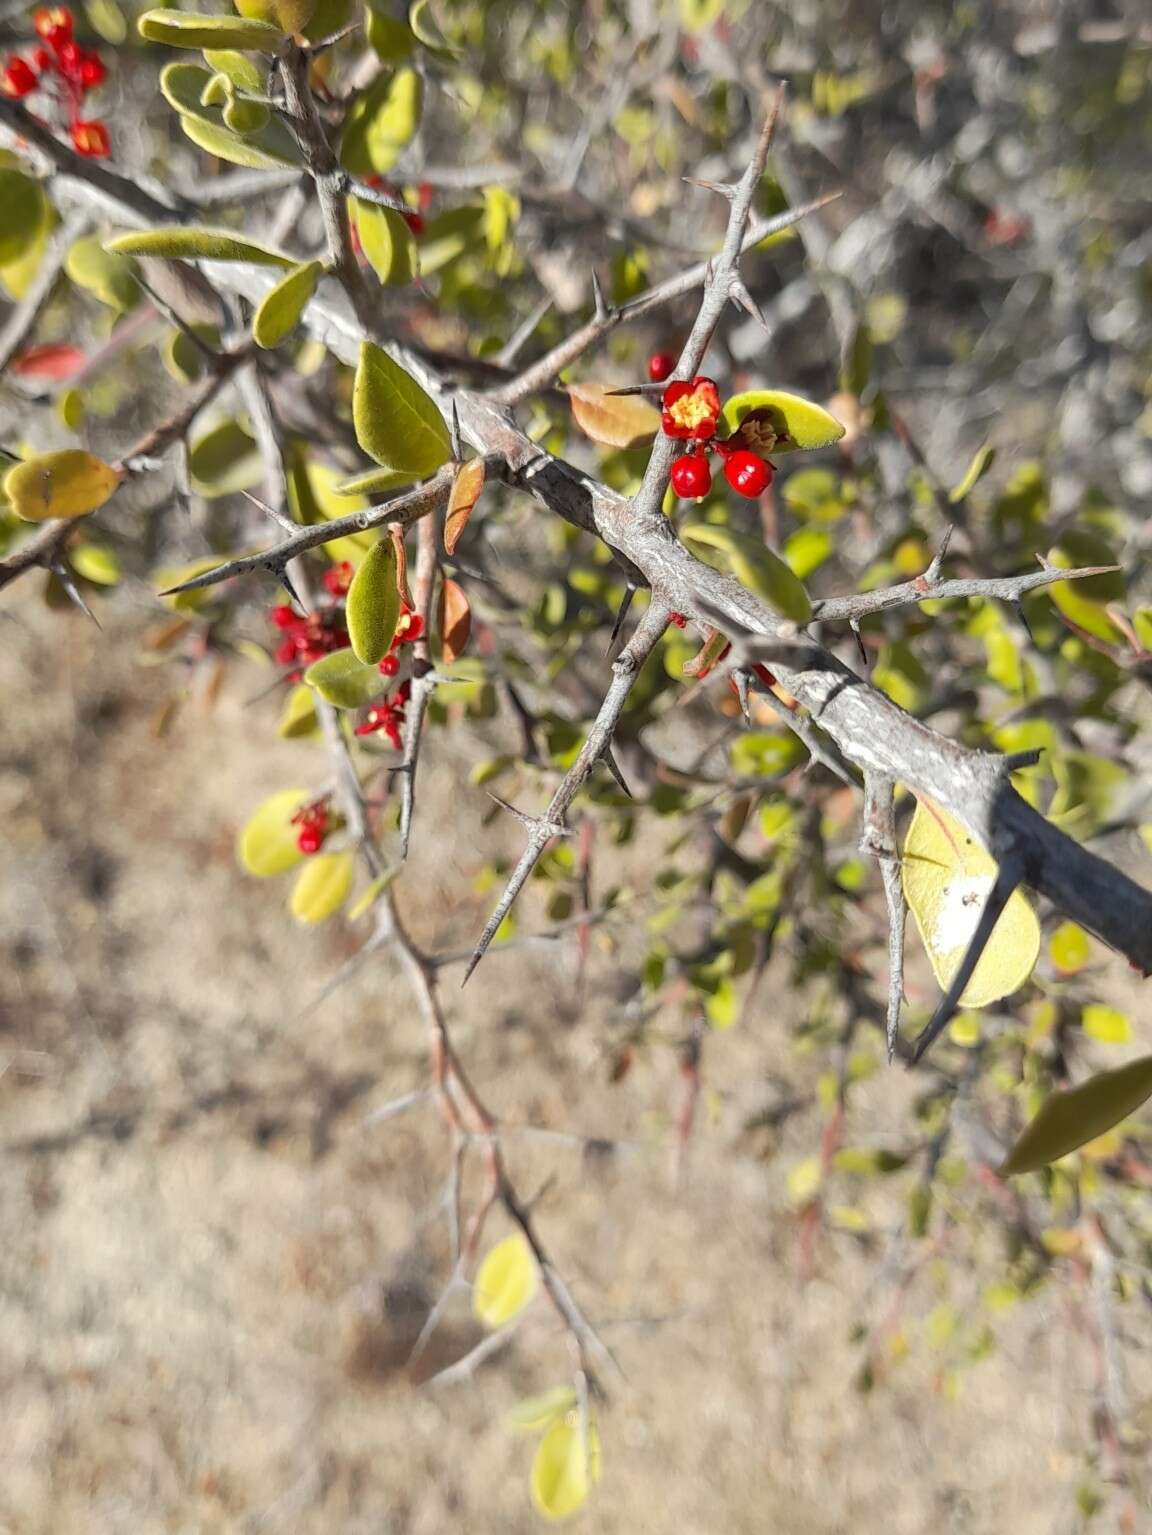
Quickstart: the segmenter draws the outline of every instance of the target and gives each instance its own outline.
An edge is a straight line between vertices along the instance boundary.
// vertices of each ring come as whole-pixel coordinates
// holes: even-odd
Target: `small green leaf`
[[[418,269],[416,244],[411,230],[401,214],[395,210],[350,198],[349,204],[354,216],[358,235],[364,255],[382,284],[390,286],[403,286],[412,281]]]
[[[180,125],[187,137],[198,146],[219,159],[248,168],[257,169],[277,169],[298,164],[297,160],[269,149],[263,142],[263,135],[277,125],[274,118],[260,134],[254,137],[241,137],[223,124],[189,116],[181,116]]]
[[[57,518],[73,519],[86,515],[104,505],[116,491],[122,479],[121,473],[94,455],[78,449],[69,449],[30,458],[9,470],[3,482],[4,495],[16,516],[26,521],[39,522]]]
[[[572,1386],[562,1386],[520,1401],[505,1413],[504,1420],[506,1426],[516,1432],[540,1432],[575,1408],[577,1403],[577,1394]]]
[[[365,177],[388,172],[415,134],[420,120],[423,101],[423,81],[414,69],[404,67],[391,74],[384,73],[356,99],[347,113],[340,142],[339,157],[342,165],[354,175]]]
[[[481,1324],[493,1329],[503,1326],[517,1315],[531,1302],[538,1288],[539,1276],[535,1259],[523,1235],[518,1232],[498,1243],[486,1254],[475,1275],[472,1293],[473,1312]]]
[[[369,456],[390,469],[406,471],[419,478],[430,476],[446,462],[452,453],[448,429],[436,404],[410,375],[377,346],[365,341],[361,346],[353,393],[353,416],[357,441]]]
[[[219,423],[195,441],[189,450],[189,467],[193,488],[200,494],[210,499],[238,493],[251,489],[261,482],[264,471],[259,451],[254,439],[237,419],[228,419]]]
[[[360,661],[349,648],[330,654],[311,664],[304,673],[304,681],[318,692],[328,702],[339,709],[356,709],[367,706],[385,690],[385,683],[377,667]]]
[[[1129,1043],[1131,1036],[1131,1025],[1128,1016],[1113,1007],[1099,1004],[1090,1004],[1083,1007],[1081,1015],[1081,1026],[1088,1036],[1102,1043],[1115,1044]]]
[[[416,50],[417,41],[410,27],[404,22],[393,18],[371,0],[367,0],[365,8],[365,33],[368,43],[384,63],[392,64],[402,62]]]
[[[357,899],[348,913],[349,920],[356,920],[367,913],[376,903],[380,896],[396,879],[400,871],[399,867],[395,867],[374,879]]]
[[[534,1504],[543,1517],[553,1521],[563,1520],[579,1509],[601,1477],[601,1455],[598,1431],[594,1420],[589,1419],[586,1444],[576,1414],[570,1414],[552,1425],[541,1440],[534,1458],[531,1473],[531,1491]]]
[[[104,41],[114,45],[122,44],[127,36],[127,23],[121,10],[114,0],[85,0],[84,7],[85,15],[93,29]]]
[[[360,497],[389,491],[412,482],[415,477],[411,472],[377,468],[342,480],[335,486],[335,494],[339,496]]]
[[[1082,928],[1070,921],[1064,921],[1054,930],[1049,941],[1049,954],[1055,968],[1063,974],[1075,974],[1088,963],[1090,956],[1090,945],[1088,936]]]
[[[845,427],[820,406],[788,392],[775,390],[759,390],[737,394],[724,403],[721,414],[722,422],[729,436],[739,431],[749,450],[763,454],[824,447],[839,440],[844,435]]]
[[[205,61],[214,74],[223,74],[236,88],[263,95],[266,90],[266,72],[248,55],[233,50],[212,48],[204,51]]]
[[[146,12],[139,17],[137,24],[140,35],[149,41],[167,44],[171,46],[198,49],[252,49],[275,53],[285,41],[285,34],[280,28],[267,22],[231,15],[201,15],[177,10],[159,9]]]
[[[129,232],[105,242],[105,250],[122,254],[155,257],[165,259],[231,261],[286,268],[295,266],[292,258],[239,236],[230,230],[196,226],[165,225],[155,229]]]
[[[350,851],[308,855],[306,866],[301,869],[294,884],[290,900],[290,913],[299,922],[306,925],[315,925],[325,921],[335,914],[347,899],[353,883],[354,857]]]
[[[310,791],[303,789],[280,790],[263,801],[240,832],[237,845],[238,860],[247,873],[259,878],[271,877],[287,871],[303,861],[304,857],[297,844],[299,830],[291,819],[310,799]]]
[[[263,349],[275,348],[295,329],[315,291],[324,269],[322,261],[314,260],[293,268],[261,301],[253,318],[253,340]]]
[[[177,382],[184,384],[196,382],[202,377],[208,359],[203,349],[196,344],[187,330],[173,329],[161,347],[161,358],[166,369]],[[220,335],[217,327],[200,321],[187,328],[204,343],[210,353],[217,353],[220,348]]]
[[[396,545],[390,535],[379,539],[356,570],[346,597],[346,621],[353,651],[361,662],[372,665],[379,663],[387,653],[395,635],[400,609]]]
[[[204,105],[202,98],[213,73],[199,65],[188,62],[173,62],[160,71],[160,88],[167,101],[180,115],[181,128],[193,142],[219,158],[251,168],[273,169],[301,166],[303,162],[299,147],[284,123],[274,116],[256,132],[239,135],[226,125],[220,108]],[[207,50],[214,57],[231,57],[230,51]]]
[[[976,485],[992,467],[996,456],[996,449],[986,443],[975,454],[962,478],[949,494],[949,502],[956,504],[964,500]]]
[[[119,311],[131,309],[141,297],[141,291],[136,280],[136,263],[129,258],[107,250],[98,236],[85,236],[71,246],[65,261],[65,270],[70,279],[79,287],[92,294],[102,303]]]
[[[0,223],[0,268],[16,263],[33,249],[44,228],[47,208],[44,192],[39,182],[16,169],[5,167],[0,169],[0,206],[3,210],[3,217]]]
[[[1145,1056],[1118,1069],[1098,1075],[1070,1090],[1059,1092],[1048,1098],[1016,1143],[1000,1170],[1004,1177],[1038,1169],[1087,1144],[1118,1124],[1143,1104],[1152,1094],[1152,1056]]]
[[[83,578],[95,584],[106,586],[116,585],[122,577],[122,568],[119,558],[113,550],[104,545],[86,542],[72,545],[68,551],[68,559],[74,571]]]
[[[798,623],[806,623],[811,615],[811,603],[803,584],[782,558],[756,538],[713,524],[691,524],[680,528],[681,536],[685,541],[721,551],[728,567],[738,579],[776,611]]]
[[[320,728],[315,709],[315,695],[312,689],[302,683],[293,688],[286,700],[277,728],[278,737],[289,739],[305,738],[314,734]]]

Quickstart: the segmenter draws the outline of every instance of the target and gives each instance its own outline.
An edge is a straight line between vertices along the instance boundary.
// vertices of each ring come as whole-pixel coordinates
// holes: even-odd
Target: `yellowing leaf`
[[[586,1443],[581,1432],[578,1416],[574,1412],[552,1425],[542,1439],[534,1457],[531,1474],[531,1493],[536,1508],[547,1520],[560,1521],[579,1509],[601,1477],[601,1455],[598,1431],[594,1419],[589,1419]]]
[[[383,466],[424,478],[436,472],[451,456],[449,432],[438,407],[419,384],[381,349],[366,341],[361,347],[353,394],[353,416],[357,440],[366,453]]]
[[[397,210],[350,198],[349,206],[354,215],[357,232],[364,255],[383,285],[403,286],[411,282],[418,272],[417,248],[413,234],[403,216]]]
[[[642,396],[613,396],[601,385],[586,383],[567,387],[574,418],[585,434],[598,443],[619,448],[639,447],[650,443],[660,426],[660,411]]]
[[[776,390],[758,390],[737,394],[725,402],[720,416],[723,425],[729,436],[741,428],[761,439],[760,447],[750,439],[747,445],[751,451],[779,453],[796,449],[816,449],[838,441],[844,435],[845,427],[820,406],[788,392]],[[745,429],[743,424],[750,416],[754,418]]]
[[[400,609],[396,546],[389,535],[376,542],[356,571],[346,597],[346,621],[353,651],[360,661],[375,665],[387,654],[396,631]]]
[[[997,864],[965,826],[939,808],[920,800],[903,846],[902,873],[904,892],[939,984],[946,991],[961,963],[997,874]],[[980,1008],[1017,990],[1029,978],[1039,953],[1040,929],[1032,907],[1019,891],[1013,892],[959,1001],[964,1007]]]
[[[391,74],[384,73],[355,100],[346,115],[339,150],[340,163],[355,175],[365,177],[390,171],[401,151],[413,138],[419,124],[423,101],[423,82],[414,69],[404,67]]]
[[[324,269],[322,261],[314,260],[294,268],[272,289],[262,299],[253,318],[253,339],[260,348],[269,349],[278,346],[296,327],[314,293]]]
[[[986,443],[977,451],[960,481],[949,494],[949,502],[956,504],[964,500],[979,481],[993,465],[996,455],[996,449]]]
[[[95,584],[106,586],[112,586],[118,583],[122,575],[121,563],[115,552],[106,546],[93,543],[79,543],[72,546],[68,551],[68,559],[73,569],[83,578]]]
[[[802,1206],[810,1202],[820,1189],[822,1178],[821,1162],[818,1156],[810,1156],[797,1163],[789,1170],[786,1181],[790,1199],[796,1206]]]
[[[483,489],[485,481],[485,467],[483,459],[476,458],[461,466],[453,483],[446,514],[443,533],[445,550],[449,555],[453,553]]]
[[[312,689],[302,683],[293,688],[286,700],[277,728],[277,733],[281,738],[292,739],[307,737],[315,733],[319,727],[315,707],[315,697]]]
[[[137,24],[140,35],[147,40],[179,47],[199,49],[256,49],[274,54],[286,38],[281,28],[266,22],[233,15],[202,15],[176,10],[158,9],[146,12],[139,17]]]
[[[781,557],[759,540],[726,527],[712,524],[691,524],[681,528],[681,537],[687,542],[699,544],[720,551],[728,568],[752,591],[778,612],[798,623],[805,623],[811,617],[811,603],[803,584]]]
[[[0,223],[0,267],[16,263],[34,248],[45,225],[46,205],[44,193],[38,181],[13,168],[0,168],[0,208],[4,209]]]
[[[295,919],[304,925],[315,925],[326,921],[342,906],[351,890],[354,868],[354,858],[350,851],[307,855],[307,865],[300,870],[293,887],[289,909]]]
[[[336,708],[353,709],[365,707],[385,690],[385,683],[376,665],[367,664],[357,658],[351,649],[344,649],[323,657],[309,666],[304,674],[304,681]]]
[[[1081,1011],[1081,1026],[1087,1035],[1102,1043],[1117,1044],[1127,1043],[1131,1038],[1131,1025],[1128,1016],[1113,1007],[1097,1004],[1088,1004]]]
[[[536,1261],[523,1235],[517,1232],[498,1243],[488,1252],[477,1270],[472,1291],[473,1314],[483,1325],[494,1329],[505,1325],[523,1310],[535,1296],[539,1281]]]
[[[94,455],[78,449],[69,449],[33,457],[10,469],[4,479],[4,494],[14,513],[25,521],[38,522],[56,518],[77,518],[98,509],[110,499],[121,482],[121,473]]]
[[[105,249],[112,252],[166,259],[232,261],[287,268],[296,265],[291,257],[258,244],[236,234],[231,230],[197,226],[166,225],[153,230],[131,231],[105,242]]]
[[[504,1419],[505,1425],[516,1432],[537,1432],[548,1427],[576,1407],[578,1395],[572,1386],[562,1386],[518,1402],[506,1412]]]
[[[1063,921],[1053,932],[1049,941],[1049,954],[1055,968],[1063,974],[1073,974],[1082,969],[1089,961],[1091,950],[1088,936],[1082,928],[1070,921]]]
[[[1124,637],[1107,616],[1105,604],[1122,600],[1125,594],[1125,577],[1119,570],[1070,582],[1057,582],[1047,589],[1056,607],[1072,625],[1110,644],[1120,644]],[[1063,534],[1059,545],[1050,550],[1048,558],[1051,564],[1066,569],[1116,565],[1115,555],[1107,542],[1091,529],[1070,529]]]
[[[349,920],[356,920],[367,913],[375,904],[381,895],[397,877],[400,871],[398,867],[389,870],[372,881],[357,899],[348,913]]]
[[[464,590],[452,579],[445,577],[442,582],[438,605],[438,624],[441,636],[442,658],[445,664],[450,664],[459,658],[467,646],[470,635],[472,619],[470,604]]]
[[[246,872],[260,878],[271,877],[287,871],[303,861],[305,857],[296,846],[300,828],[292,824],[292,817],[309,801],[310,793],[304,789],[290,789],[277,792],[264,801],[241,830],[237,845],[237,857]]]
[[[1094,1140],[1119,1123],[1152,1096],[1152,1056],[1145,1056],[1118,1069],[1098,1075],[1070,1090],[1059,1092],[1048,1098],[1016,1143],[1000,1170],[1002,1175],[1007,1176],[1035,1170]]]

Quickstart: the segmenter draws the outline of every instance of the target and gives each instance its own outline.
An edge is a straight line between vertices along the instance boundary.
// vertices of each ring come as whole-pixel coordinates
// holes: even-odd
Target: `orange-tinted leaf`
[[[592,384],[570,385],[568,391],[573,414],[578,424],[587,436],[598,443],[619,448],[643,446],[651,442],[661,423],[660,411],[641,396],[612,396],[603,386]]]
[[[51,343],[25,348],[10,364],[10,371],[17,376],[44,378],[55,380],[66,380],[75,376],[87,362],[87,355],[80,347],[66,343]]]
[[[485,468],[483,459],[476,458],[461,466],[454,481],[449,501],[444,528],[444,544],[446,552],[451,555],[469,520],[474,507],[482,491],[485,480]]]
[[[442,656],[445,663],[449,664],[459,658],[466,647],[470,636],[472,617],[467,595],[456,581],[446,577],[442,583],[438,607],[438,620],[441,636]]]
[[[397,585],[402,603],[410,610],[414,608],[407,578],[407,563],[404,528],[394,524],[389,527],[395,550]]]

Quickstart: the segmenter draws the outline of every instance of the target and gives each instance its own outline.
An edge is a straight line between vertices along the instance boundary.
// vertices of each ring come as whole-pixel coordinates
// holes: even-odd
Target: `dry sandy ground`
[[[192,700],[161,740],[153,725],[179,674],[132,661],[140,614],[130,595],[102,605],[103,634],[76,617],[28,613],[28,587],[0,605],[0,1109],[6,1168],[0,1188],[0,1530],[6,1535],[256,1535],[440,1535],[449,1530],[537,1530],[526,1489],[532,1445],[500,1422],[513,1400],[565,1380],[566,1350],[542,1306],[512,1346],[466,1382],[429,1387],[405,1368],[409,1345],[445,1278],[445,1134],[432,1110],[366,1125],[371,1110],[424,1083],[420,1032],[399,977],[385,957],[316,1011],[301,1006],[354,946],[348,929],[295,930],[272,887],[243,878],[230,856],[235,827],[265,792],[318,774],[312,747],[273,740],[270,711],[244,707],[259,681],[251,671],[228,681],[214,713]],[[602,1417],[605,1481],[578,1524],[611,1535],[804,1535],[851,1530],[866,1535],[1045,1535],[1082,1528],[1073,1506],[1092,1403],[1088,1363],[1052,1287],[997,1319],[998,1351],[965,1373],[958,1401],[932,1389],[940,1361],[923,1339],[924,1316],[948,1292],[963,1311],[1001,1268],[997,1242],[925,1277],[908,1298],[911,1354],[870,1397],[853,1387],[861,1356],[850,1331],[884,1315],[887,1247],[835,1233],[821,1242],[812,1279],[800,1284],[785,1171],[814,1147],[816,1115],[804,1111],[775,1131],[748,1126],[794,1092],[808,1097],[816,1069],[786,1049],[789,998],[770,985],[756,1026],[708,1043],[709,1102],[680,1188],[669,1177],[669,1131],[678,1085],[674,1053],[655,1051],[616,1086],[607,1081],[619,961],[597,951],[585,1009],[574,1017],[572,949],[555,943],[494,955],[462,996],[448,988],[454,1028],[484,1093],[511,1122],[617,1141],[607,1149],[521,1131],[508,1142],[524,1189],[547,1188],[538,1210],[541,1234],[628,1373]],[[429,767],[406,902],[428,947],[455,951],[477,932],[484,905],[469,880],[508,828],[478,829],[484,799],[467,784],[467,740]],[[863,1139],[906,1124],[912,1091],[905,1073],[881,1073],[859,1094]],[[465,1353],[478,1336],[462,1294],[422,1366],[426,1373]],[[898,1220],[896,1203],[871,1207],[881,1228]]]

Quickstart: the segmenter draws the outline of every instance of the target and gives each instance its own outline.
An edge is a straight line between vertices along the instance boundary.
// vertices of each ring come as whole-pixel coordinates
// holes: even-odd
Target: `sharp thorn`
[[[611,634],[605,652],[606,656],[611,655],[619,637],[622,627],[635,595],[636,587],[629,585],[626,590],[614,622]]]
[[[76,586],[71,574],[62,563],[54,563],[50,568],[52,573],[57,577],[70,601],[88,618],[94,623],[98,630],[102,630],[102,626]]]
[[[857,652],[862,666],[867,670],[870,666],[869,656],[863,641],[859,620],[853,619],[850,623],[850,627],[854,636],[857,648]]]
[[[453,397],[452,404],[450,429],[452,449],[454,460],[458,463],[463,461],[463,450],[457,401]]]
[[[610,744],[606,745],[602,754],[603,761],[622,792],[631,799],[633,795],[616,760]]]
[[[300,613],[307,614],[308,609],[302,602],[289,577],[286,568],[269,563],[266,567],[286,590]]]
[[[594,267],[591,273],[591,278],[596,319],[602,322],[608,320],[610,316],[609,308],[606,302],[599,278]]]
[[[766,334],[771,335],[772,331],[762,311],[753,298],[743,281],[737,277],[732,278],[729,288],[729,298],[738,307],[742,309],[752,317]]]
[[[746,727],[751,725],[749,702],[750,684],[748,672],[742,668],[736,668],[733,673],[742,715]]]
[[[685,183],[720,195],[730,202],[734,201],[739,189],[735,184],[685,176],[681,178]]]

